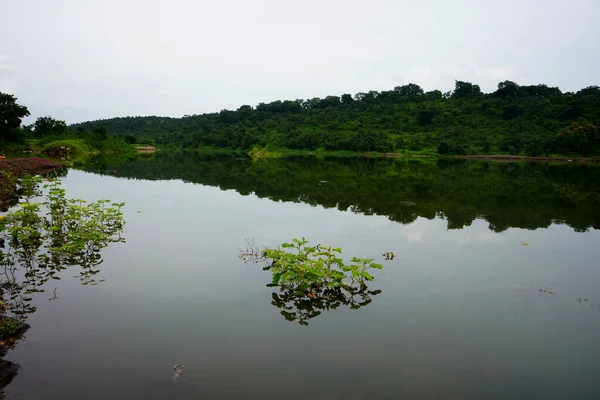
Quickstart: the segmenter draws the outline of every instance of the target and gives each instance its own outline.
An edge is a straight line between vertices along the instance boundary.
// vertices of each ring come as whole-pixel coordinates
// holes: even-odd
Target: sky
[[[523,85],[543,83],[569,92],[600,83],[600,0],[590,0],[211,0],[0,0],[0,92],[13,94],[33,114],[24,122],[31,123],[38,117],[48,115],[71,123],[120,116],[157,115],[177,117],[236,108],[244,104],[254,105],[264,102],[391,89],[399,85],[416,82],[426,90],[453,90],[455,79],[478,83],[484,92],[494,91],[500,81],[511,80]]]

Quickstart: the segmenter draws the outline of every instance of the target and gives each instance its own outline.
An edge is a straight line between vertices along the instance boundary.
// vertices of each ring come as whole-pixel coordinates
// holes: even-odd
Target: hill
[[[494,93],[482,93],[479,86],[468,82],[456,81],[455,91],[444,93],[437,91],[424,92],[416,83],[400,86],[388,91],[346,94],[321,98],[290,100],[261,103],[255,106],[243,105],[236,110],[223,110],[217,113],[184,116],[179,118],[153,116],[115,118],[81,123],[70,126],[76,131],[84,132],[98,125],[104,126],[110,135],[123,135],[131,141],[184,148],[211,146],[247,149],[266,145],[296,149],[311,149],[392,152],[438,152],[442,154],[518,154],[534,156],[553,154],[586,155],[600,154],[600,88],[592,86],[573,93],[563,93],[559,88],[542,85],[521,86],[511,81],[501,82]]]

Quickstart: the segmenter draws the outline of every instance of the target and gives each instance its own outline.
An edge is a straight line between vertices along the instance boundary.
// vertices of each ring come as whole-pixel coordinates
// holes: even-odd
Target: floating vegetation
[[[574,299],[576,300],[575,301],[580,304],[589,304],[589,307],[592,308],[597,307],[599,312],[600,310],[600,305],[590,304],[587,297],[578,297]],[[547,295],[555,295],[555,292],[551,289],[547,287],[540,287],[540,288],[536,290],[540,293]],[[509,286],[513,289],[518,289],[523,287],[517,284]],[[531,289],[535,290],[534,286],[529,286],[529,289]]]
[[[264,252],[268,248],[264,246],[256,246],[254,239],[246,239],[246,245],[244,249],[239,249],[238,257],[242,260],[247,264],[254,264],[264,262],[266,262],[266,258]]]
[[[555,292],[552,292],[549,288],[543,287],[539,289],[538,290],[538,291],[544,294],[551,295],[555,294],[553,293]]]
[[[11,322],[11,317],[21,322],[30,314],[36,311],[36,307],[31,304],[34,294],[44,292],[43,285],[50,280],[60,280],[59,272],[71,267],[79,267],[78,277],[83,285],[94,285],[103,281],[96,278],[102,261],[101,250],[111,243],[125,241],[121,236],[124,224],[123,216],[121,210],[123,203],[110,203],[109,199],[89,203],[84,200],[74,199],[67,199],[65,191],[58,180],[42,181],[40,177],[25,176],[20,182],[22,197],[19,207],[5,215],[0,221],[0,314],[0,320]],[[40,184],[46,190],[45,201],[34,203],[33,199],[43,195]],[[58,288],[54,288],[51,301],[58,298]],[[0,353],[4,350],[0,344]],[[6,331],[10,331],[8,324]],[[5,344],[10,342],[4,339]]]
[[[385,260],[392,260],[396,257],[395,256],[394,252],[385,252],[381,255],[383,256]]]
[[[382,264],[373,263],[373,259],[353,257],[347,265],[341,257],[342,249],[323,245],[309,246],[307,239],[294,239],[289,243],[283,243],[280,248],[256,247],[253,241],[247,241],[246,250],[240,250],[239,257],[247,263],[263,262],[267,265],[263,269],[272,272],[272,281],[266,286],[280,289],[272,294],[272,305],[281,309],[281,313],[288,321],[295,321],[302,325],[308,325],[309,320],[319,315],[325,310],[335,309],[343,305],[355,310],[372,302],[371,296],[381,294],[380,290],[369,291],[366,283],[375,279],[369,271],[383,269]]]

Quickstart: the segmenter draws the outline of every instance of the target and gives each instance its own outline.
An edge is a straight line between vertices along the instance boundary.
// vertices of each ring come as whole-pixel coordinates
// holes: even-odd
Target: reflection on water
[[[57,300],[49,302],[56,285],[49,279],[30,304],[39,310],[29,316],[28,338],[7,355],[24,367],[6,390],[7,397],[18,399],[43,398],[252,399],[511,399],[598,399],[600,288],[598,210],[598,168],[580,165],[456,163],[369,159],[286,159],[255,162],[175,153],[162,153],[123,164],[99,161],[86,172],[71,169],[62,182],[70,195],[86,199],[111,198],[126,202],[125,246],[109,246],[101,251],[103,285],[81,287],[78,280],[61,280]],[[319,298],[314,290],[299,298],[278,287],[266,287],[273,274],[241,263],[235,256],[247,237],[270,247],[299,236],[341,247],[345,254],[372,257],[385,265],[364,299]]]
[[[103,281],[96,279],[102,259],[101,251],[111,243],[125,242],[121,235],[123,224],[120,208],[122,204],[109,205],[107,199],[88,204],[82,200],[67,200],[59,181],[54,180],[40,188],[41,178],[24,177],[21,181],[20,206],[0,218],[0,307],[0,358],[10,349],[14,349],[29,326],[24,321],[38,309],[33,302],[35,296],[46,292],[44,286],[47,282],[60,279],[60,272],[72,267],[79,267],[78,277],[82,285],[95,285]],[[0,389],[10,382],[16,372],[17,366],[5,360],[1,360]],[[54,288],[48,300],[53,301],[59,297],[58,286]],[[43,194],[45,202],[35,201]]]
[[[271,305],[281,309],[281,314],[286,320],[299,323],[301,325],[308,325],[310,319],[317,317],[324,311],[334,310],[342,306],[348,307],[353,310],[369,305],[372,301],[372,297],[381,293],[381,290],[375,290],[371,291],[365,288],[354,293],[350,293],[327,291],[314,296],[298,296],[296,292],[290,288],[281,287],[281,285],[268,284],[267,287],[277,287],[280,292],[272,292],[272,298]]]
[[[431,219],[438,217],[446,219],[448,229],[459,229],[472,224],[475,219],[485,219],[492,231],[501,232],[513,227],[528,229],[546,228],[553,224],[565,224],[577,231],[600,228],[600,213],[596,210],[600,200],[600,168],[588,165],[528,163],[495,163],[478,161],[445,159],[420,161],[416,160],[353,158],[333,158],[319,159],[307,157],[287,158],[254,161],[227,156],[203,156],[193,153],[161,152],[121,164],[100,158],[91,162],[84,170],[123,178],[156,180],[175,179],[227,189],[233,189],[244,195],[252,194],[277,201],[305,203],[370,215],[383,215],[394,221],[408,225],[420,217]]]

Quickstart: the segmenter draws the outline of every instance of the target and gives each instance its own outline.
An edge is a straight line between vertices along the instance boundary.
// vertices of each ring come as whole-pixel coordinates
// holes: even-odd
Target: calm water
[[[69,170],[63,180],[68,196],[94,200],[102,198],[125,202],[126,244],[114,244],[103,251],[100,286],[81,286],[70,269],[32,301],[38,309],[27,320],[31,327],[23,341],[5,357],[22,365],[18,375],[4,390],[7,399],[439,399],[523,398],[532,399],[600,399],[600,231],[600,171],[594,167],[440,162],[419,163],[396,160],[331,160],[299,159],[253,161],[177,154],[159,154],[118,165],[100,159],[81,170]],[[343,306],[310,319],[308,327],[285,319],[273,302],[269,273],[237,257],[247,238],[259,245],[276,245],[301,235],[315,243],[339,245],[347,256],[371,257],[385,265],[369,288],[383,291],[357,311]],[[185,364],[183,375],[173,380],[173,364]],[[393,251],[397,257],[386,262],[381,253]],[[48,301],[57,286],[58,299]]]

